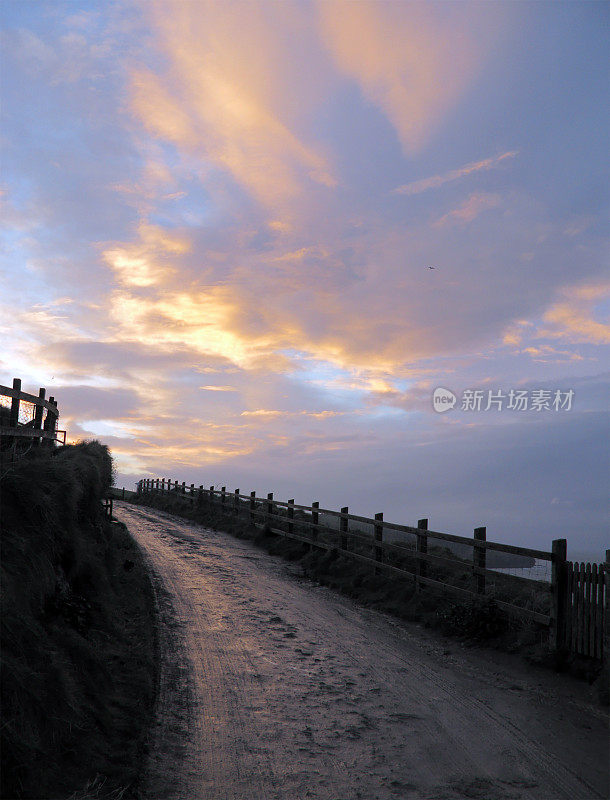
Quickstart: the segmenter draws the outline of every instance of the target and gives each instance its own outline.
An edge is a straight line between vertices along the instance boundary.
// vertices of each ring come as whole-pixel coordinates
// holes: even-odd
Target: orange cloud
[[[183,237],[169,233],[161,227],[141,222],[138,228],[138,242],[127,244],[116,243],[102,251],[102,257],[114,272],[119,282],[126,286],[147,287],[161,283],[172,274],[173,270],[168,261],[168,257],[184,254],[190,250],[191,246],[189,241]]]
[[[580,343],[598,345],[610,343],[610,326],[606,321],[601,321],[595,317],[596,305],[610,296],[610,283],[596,283],[566,288],[561,292],[566,299],[552,304],[543,315],[542,324],[537,326],[531,322],[521,320],[512,325],[504,335],[503,342],[508,345],[519,347],[526,335],[530,339],[561,339],[571,343]],[[554,356],[565,357],[571,360],[582,360],[580,354],[555,349],[549,345],[531,346],[525,348],[521,351],[535,358]]]
[[[294,106],[295,89],[303,85],[304,100],[306,76],[298,76],[287,47],[302,26],[302,11],[294,4],[273,5],[273,20],[267,19],[268,13],[258,4],[180,3],[148,2],[142,5],[155,25],[161,47],[170,68],[161,75],[142,68],[133,70],[131,84],[131,108],[150,132],[226,170],[261,203],[286,215],[283,205],[301,194],[304,183],[333,187],[335,180],[325,155],[314,145],[308,144],[299,133]],[[288,91],[290,78],[297,84]]]
[[[335,61],[344,72],[358,82],[367,98],[381,108],[393,125],[406,153],[412,155],[422,149],[445,116],[456,104],[479,70],[499,24],[496,14],[488,9],[481,14],[481,7],[462,4],[386,3],[366,1],[334,0],[317,4],[321,30]]]
[[[471,195],[454,209],[437,220],[434,224],[437,226],[441,226],[453,221],[457,221],[465,224],[471,222],[484,211],[494,208],[500,205],[501,201],[500,195],[496,194],[481,192],[483,193],[475,193]]]
[[[543,320],[549,327],[539,331],[539,336],[566,340],[572,342],[577,342],[593,344],[610,344],[610,327],[608,323],[599,321],[594,317],[595,307],[597,303],[610,297],[610,283],[597,283],[566,288],[563,292],[567,299],[551,306],[544,315]]]

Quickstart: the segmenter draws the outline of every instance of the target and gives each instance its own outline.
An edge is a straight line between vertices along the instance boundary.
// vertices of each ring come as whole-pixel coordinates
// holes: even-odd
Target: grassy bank
[[[138,796],[138,776],[155,695],[156,677],[154,596],[138,547],[121,524],[103,518],[101,499],[112,483],[112,462],[107,449],[95,441],[48,451],[44,449],[19,461],[0,478],[0,501],[2,593],[1,655],[2,663],[2,798],[126,798]]]

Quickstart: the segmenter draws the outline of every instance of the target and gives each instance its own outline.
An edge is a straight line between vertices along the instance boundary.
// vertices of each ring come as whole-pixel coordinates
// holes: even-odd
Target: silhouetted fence
[[[45,400],[46,390],[40,387],[38,396],[21,391],[21,380],[14,377],[12,388],[0,385],[0,397],[11,399],[10,407],[4,404],[0,405],[0,441],[3,449],[12,446],[16,449],[25,446],[37,446],[41,445],[52,446],[57,442],[65,444],[66,432],[58,430],[59,411],[54,397]],[[20,413],[23,409],[23,403],[31,410],[32,418],[26,422],[20,421]]]
[[[320,508],[316,501],[310,506],[296,505],[294,500],[276,501],[271,493],[265,498],[257,498],[255,492],[243,496],[239,490],[227,492],[226,487],[206,489],[164,479],[142,479],[137,486],[137,492],[172,493],[199,505],[209,504],[218,510],[314,548],[331,551],[368,565],[377,572],[410,576],[418,592],[424,588],[463,598],[490,597],[500,612],[508,617],[517,618],[548,630],[550,647],[556,651],[566,650],[601,661],[610,650],[609,635],[609,550],[604,564],[575,565],[566,560],[567,544],[565,539],[553,540],[551,551],[547,551],[488,541],[485,527],[475,527],[472,538],[430,530],[427,519],[421,519],[415,527],[384,521],[382,512],[371,518],[350,514],[347,506],[338,511]],[[551,583],[496,572],[487,566],[487,555],[497,552],[549,562],[551,566]],[[471,548],[471,558],[459,558],[450,548],[457,546]],[[400,536],[402,540],[389,541],[390,536]]]
[[[563,640],[568,651],[599,660],[603,660],[604,652],[604,619],[607,608],[608,597],[607,593],[608,565],[572,562],[567,562],[566,568],[564,593],[566,600],[564,619]],[[609,562],[610,550],[605,561]]]

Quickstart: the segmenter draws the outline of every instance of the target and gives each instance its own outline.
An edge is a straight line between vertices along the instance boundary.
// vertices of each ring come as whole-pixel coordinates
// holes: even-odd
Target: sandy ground
[[[160,613],[163,660],[156,726],[152,736],[144,793],[147,798],[190,798],[194,800],[357,800],[455,800],[459,798],[551,800],[557,798],[589,800],[608,797],[608,731],[606,711],[595,704],[587,686],[567,677],[527,666],[511,656],[465,647],[434,633],[361,607],[326,588],[299,578],[298,568],[259,550],[251,544],[156,511],[115,503],[115,516],[125,522],[148,556],[155,578]]]

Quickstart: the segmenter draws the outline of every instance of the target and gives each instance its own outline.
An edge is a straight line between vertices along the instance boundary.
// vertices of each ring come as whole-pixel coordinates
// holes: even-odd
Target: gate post
[[[552,602],[549,645],[552,651],[557,654],[564,644],[565,619],[566,611],[566,570],[567,542],[564,538],[552,541],[552,571],[551,582]]]
[[[603,674],[610,677],[610,550],[606,550],[606,562],[604,565],[604,585],[606,589],[606,599],[604,603],[604,630],[602,648],[602,662],[604,666],[604,670]]]

